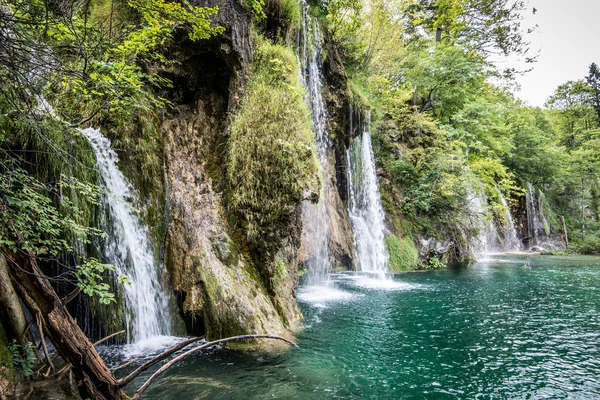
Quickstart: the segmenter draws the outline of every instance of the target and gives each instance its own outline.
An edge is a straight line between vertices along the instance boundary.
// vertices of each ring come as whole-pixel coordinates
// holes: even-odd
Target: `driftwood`
[[[204,344],[194,348],[176,357],[162,366],[138,389],[132,398],[132,400],[138,400],[142,394],[158,377],[160,375],[173,365],[187,357],[207,348],[223,343],[242,340],[253,339],[270,339],[281,340],[295,347],[299,347],[293,342],[280,336],[272,335],[241,335],[213,341]]]
[[[40,339],[46,360],[49,365],[51,370],[55,368],[51,358],[49,354],[45,340],[45,333],[40,313],[36,313],[36,319],[40,337]]]
[[[118,384],[121,388],[127,385],[141,373],[154,365],[159,362],[163,360],[172,354],[184,348],[193,343],[203,339],[203,337],[195,337],[186,340],[178,344],[173,346],[142,365],[131,373],[118,381]],[[117,368],[121,368],[126,365],[124,365]]]
[[[114,368],[113,368],[110,370],[114,373],[116,371],[131,365],[139,361],[140,359],[141,358],[138,358],[131,360]]]
[[[16,293],[28,310],[36,317],[42,340],[41,341],[48,365],[41,369],[48,368],[47,375],[53,369],[52,360],[49,356],[45,342],[46,336],[54,345],[58,354],[66,363],[54,376],[62,377],[67,372],[72,383],[73,377],[82,397],[98,400],[125,400],[130,398],[121,390],[142,372],[187,346],[202,339],[200,337],[188,339],[172,347],[141,366],[124,378],[117,380],[95,349],[95,346],[121,333],[117,332],[93,344],[80,328],[73,317],[69,313],[62,300],[55,292],[48,278],[39,268],[34,254],[26,252],[12,252],[8,249],[0,249],[6,261],[5,266]],[[167,369],[183,359],[204,349],[223,343],[240,340],[255,339],[274,339],[283,341],[297,347],[295,343],[283,337],[272,335],[242,335],[218,340],[200,345],[179,355],[162,366],[135,392],[134,399],[139,399],[142,393]],[[19,332],[27,332],[29,327],[20,326]]]

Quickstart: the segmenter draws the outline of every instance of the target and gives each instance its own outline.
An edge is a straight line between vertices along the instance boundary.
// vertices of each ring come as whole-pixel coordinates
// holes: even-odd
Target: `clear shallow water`
[[[299,291],[300,305],[305,316],[306,328],[298,337],[299,348],[279,355],[243,354],[221,350],[186,361],[170,370],[143,398],[150,399],[255,399],[278,398],[286,399],[327,398],[365,399],[536,398],[600,398],[600,258],[576,257],[534,257],[498,255],[489,257],[492,261],[442,271],[401,274],[395,277],[396,286],[387,284],[383,287],[367,284],[370,278],[339,274],[333,276],[339,292],[333,296],[318,296],[318,289],[302,286]]]

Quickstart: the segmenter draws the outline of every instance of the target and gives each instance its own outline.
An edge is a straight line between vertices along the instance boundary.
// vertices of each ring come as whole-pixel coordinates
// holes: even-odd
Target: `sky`
[[[539,52],[538,61],[533,64],[533,71],[527,73],[517,79],[521,89],[515,93],[520,98],[534,106],[542,106],[559,85],[571,80],[583,79],[587,75],[589,65],[593,62],[600,64],[600,0],[530,0],[523,24],[524,29],[538,24],[537,31],[526,36],[531,43],[531,53]],[[525,64],[513,58],[498,64],[501,68],[512,67],[524,69]],[[535,6],[537,10],[534,15],[532,11]]]

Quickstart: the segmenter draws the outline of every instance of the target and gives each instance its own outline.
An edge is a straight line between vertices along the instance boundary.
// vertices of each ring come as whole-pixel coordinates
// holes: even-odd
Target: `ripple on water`
[[[148,400],[246,399],[259,400],[267,398],[302,399],[453,399],[499,399],[548,398],[600,399],[600,316],[600,262],[593,260],[583,266],[576,258],[532,258],[533,269],[522,268],[523,256],[514,256],[514,263],[499,263],[488,269],[484,263],[441,271],[403,274],[397,282],[399,290],[380,289],[361,286],[361,282],[371,286],[368,274],[337,274],[332,277],[333,286],[299,286],[298,299],[306,321],[313,326],[298,333],[299,347],[283,354],[259,356],[222,349],[189,359],[169,370],[145,395]],[[148,378],[150,371],[139,378]]]

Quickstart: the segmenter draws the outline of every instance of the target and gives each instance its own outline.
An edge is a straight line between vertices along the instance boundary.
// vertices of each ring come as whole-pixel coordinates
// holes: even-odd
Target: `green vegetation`
[[[8,349],[10,353],[14,371],[15,371],[23,377],[29,377],[33,375],[33,368],[37,360],[37,357],[35,351],[35,346],[28,342],[25,346],[21,346],[13,342],[8,344]]]
[[[316,154],[312,137],[310,116],[303,100],[303,91],[299,84],[296,57],[289,48],[260,41],[257,54],[240,108],[232,122],[229,144],[227,182],[228,186],[227,200],[230,210],[236,214],[250,242],[257,244],[277,240],[278,230],[295,212],[300,201],[310,193],[318,190],[318,182]]]
[[[600,156],[600,69],[593,63],[587,77],[562,85],[549,100],[546,108],[534,108],[521,103],[508,90],[517,71],[500,69],[491,62],[492,54],[519,54],[530,63],[536,60],[528,56],[528,42],[521,24],[526,2],[507,2],[503,0],[461,0],[361,1],[335,0],[320,6],[323,22],[341,51],[354,97],[369,104],[373,116],[376,158],[386,178],[382,185],[384,206],[398,237],[423,235],[451,241],[454,248],[464,249],[467,242],[477,234],[478,228],[471,223],[477,215],[467,204],[475,194],[485,195],[487,211],[500,226],[506,225],[506,207],[502,203],[502,196],[514,207],[523,196],[528,183],[535,185],[540,201],[540,210],[548,221],[546,232],[557,236],[563,230],[559,217],[564,216],[573,248],[586,253],[593,252],[598,223]]]
[[[9,293],[0,293],[0,302],[15,313],[0,313],[0,374],[10,370],[30,377],[37,356],[17,328],[24,303],[69,366],[78,367],[94,349],[67,311],[68,302],[81,293],[89,297],[89,307],[95,315],[111,313],[116,321],[124,316],[111,308],[120,299],[113,294],[118,285],[130,283],[125,276],[106,284],[115,271],[95,254],[96,242],[103,240],[96,161],[79,128],[101,127],[119,153],[122,169],[140,192],[156,248],[165,242],[167,220],[189,215],[186,204],[174,206],[166,216],[167,191],[165,173],[172,180],[161,132],[164,114],[177,120],[193,140],[185,157],[203,166],[178,182],[210,193],[215,230],[190,244],[190,254],[181,255],[182,268],[198,269],[197,291],[191,295],[207,321],[223,309],[205,310],[203,296],[220,298],[222,274],[204,267],[213,261],[202,248],[207,246],[228,268],[244,258],[255,295],[264,288],[284,322],[297,309],[292,294],[296,279],[300,205],[303,200],[315,200],[321,185],[317,153],[293,42],[303,16],[303,4],[295,0],[241,0],[234,11],[243,26],[227,28],[216,25],[219,8],[197,6],[190,0],[94,0],[82,2],[4,0],[0,9],[0,206],[0,255]],[[473,239],[478,237],[482,223],[508,227],[507,208],[520,209],[518,227],[525,225],[524,200],[528,187],[533,184],[546,235],[559,236],[565,223],[573,252],[600,254],[600,68],[592,62],[587,75],[559,86],[543,108],[529,107],[509,92],[517,71],[499,69],[492,56],[516,54],[532,62],[521,21],[527,5],[521,0],[310,0],[310,14],[322,24],[324,76],[330,80],[324,98],[338,116],[350,110],[371,110],[374,148],[390,232],[385,239],[391,270],[438,269],[448,261],[473,259]],[[110,371],[95,365],[77,376],[90,385],[89,394],[105,389],[115,399],[121,390]],[[347,125],[331,120],[336,179],[343,175]],[[217,137],[207,141],[193,116],[207,93],[212,95],[203,109]],[[205,71],[183,72],[182,62],[207,56],[220,59]],[[185,153],[187,144],[179,137],[168,136]],[[57,281],[74,292],[56,295]],[[65,341],[60,321],[77,340]],[[111,330],[120,324],[105,321]],[[226,84],[213,76],[227,76]],[[213,115],[228,115],[223,122]],[[339,67],[338,52],[346,70]]]
[[[1,279],[14,283],[14,289],[8,284],[0,297],[1,305],[12,311],[0,315],[1,331],[9,333],[9,340],[16,339],[20,345],[8,344],[15,370],[25,377],[32,375],[32,368],[40,353],[22,344],[25,339],[23,304],[68,365],[79,370],[76,375],[87,382],[79,387],[84,397],[120,398],[120,390],[113,375],[102,364],[83,366],[88,360],[97,359],[92,345],[66,309],[67,303],[81,292],[91,297],[89,303],[106,305],[116,302],[113,286],[104,282],[116,269],[95,259],[93,243],[105,235],[98,227],[102,217],[98,213],[98,179],[94,156],[87,141],[77,130],[90,124],[103,129],[126,158],[139,164],[130,166],[137,174],[143,194],[151,194],[155,205],[164,200],[162,147],[160,141],[158,111],[171,105],[157,93],[173,86],[163,75],[164,70],[178,62],[166,55],[168,47],[181,38],[194,42],[221,34],[225,28],[212,25],[211,19],[219,9],[194,6],[187,1],[143,0],[117,1],[60,2],[7,0],[2,3],[0,14],[0,198],[0,257],[6,268]],[[73,291],[61,300],[55,290],[58,286]],[[162,212],[149,213],[159,227],[164,220]],[[118,284],[129,284],[127,277],[118,277]]]
[[[587,254],[600,255],[600,234],[594,233],[586,236],[582,241],[578,242],[573,246],[573,250],[578,253]]]
[[[418,266],[419,260],[418,253],[411,238],[401,238],[401,239],[394,235],[388,235],[385,239],[386,245],[389,255],[389,262],[388,267],[391,272],[398,272],[416,269]]]
[[[11,353],[9,349],[9,342],[2,326],[0,324],[0,392],[5,389],[1,386],[4,384],[12,381],[14,372],[14,367],[13,365]]]

